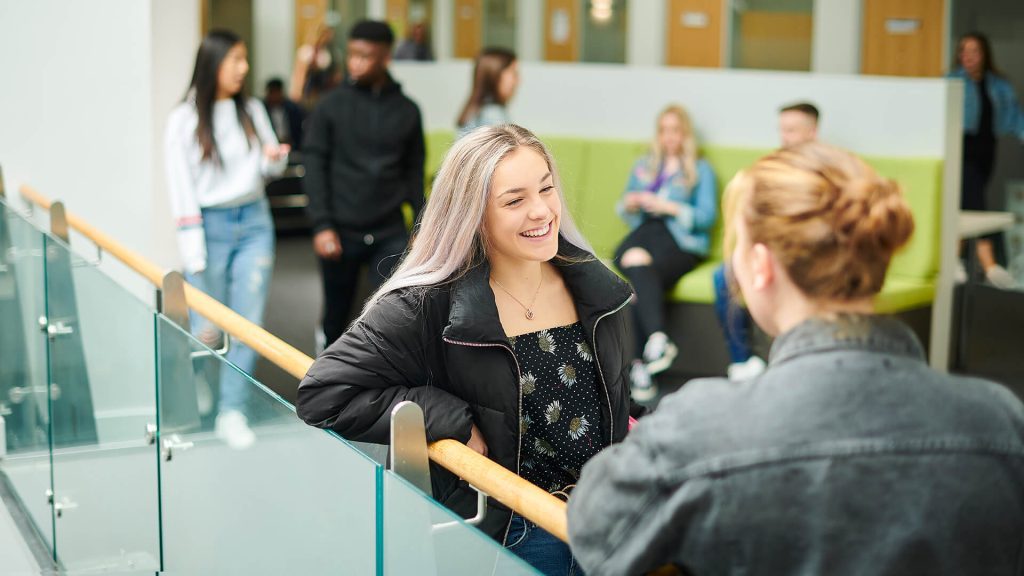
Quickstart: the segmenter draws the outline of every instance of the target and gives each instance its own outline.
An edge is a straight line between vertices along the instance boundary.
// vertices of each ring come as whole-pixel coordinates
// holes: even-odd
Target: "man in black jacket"
[[[328,346],[343,333],[349,318],[361,267],[367,265],[372,290],[378,288],[393,270],[409,239],[402,208],[403,203],[410,204],[415,219],[423,205],[425,148],[420,111],[415,103],[404,95],[388,72],[394,35],[385,22],[363,20],[352,27],[347,47],[347,80],[322,98],[309,121],[303,150],[306,170],[302,185],[309,201],[307,210],[313,226],[313,247],[320,260],[324,291],[323,331]]]

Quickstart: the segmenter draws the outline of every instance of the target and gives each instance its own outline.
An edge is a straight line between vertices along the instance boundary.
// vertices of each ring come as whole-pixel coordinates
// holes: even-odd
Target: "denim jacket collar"
[[[899,355],[924,361],[924,350],[914,333],[903,323],[893,318],[871,315],[843,314],[832,318],[817,317],[808,319],[776,338],[770,350],[770,364],[774,366],[807,354],[844,350],[855,350]]]

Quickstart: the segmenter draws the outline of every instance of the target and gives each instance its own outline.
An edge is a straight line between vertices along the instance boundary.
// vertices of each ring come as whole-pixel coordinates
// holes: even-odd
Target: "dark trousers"
[[[634,331],[637,341],[636,356],[640,357],[647,340],[654,332],[664,332],[665,304],[665,292],[673,287],[683,275],[692,270],[703,260],[702,256],[683,251],[675,241],[662,220],[653,219],[645,222],[631,232],[616,249],[614,262],[627,278],[636,292],[637,300],[634,310]],[[621,260],[624,253],[633,247],[645,249],[652,257],[652,265],[623,267]]]
[[[408,234],[404,233],[382,237],[368,236],[364,239],[341,236],[342,254],[340,260],[319,259],[323,283],[323,330],[327,347],[342,335],[351,319],[353,305],[361,271],[364,265],[368,267],[368,281],[371,292],[377,290],[389,276],[397,265],[408,243]]]
[[[960,210],[984,211],[1001,209],[1001,206],[989,207],[986,197],[987,187],[994,169],[995,157],[995,140],[989,141],[982,138],[965,135],[963,143],[961,201]],[[1006,262],[1004,235],[1000,232],[979,238],[993,243],[995,259],[1004,266]],[[973,254],[968,254],[966,258],[974,258]]]
[[[732,363],[746,362],[753,354],[750,341],[751,325],[752,320],[748,312],[733,296],[729,288],[732,272],[726,265],[722,264],[715,270],[713,278],[715,297],[715,310],[724,333]]]

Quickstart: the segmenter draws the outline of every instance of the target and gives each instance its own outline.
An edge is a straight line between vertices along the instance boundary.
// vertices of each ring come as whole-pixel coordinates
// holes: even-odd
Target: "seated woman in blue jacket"
[[[895,318],[873,315],[873,297],[880,292],[892,254],[907,242],[914,228],[911,213],[895,182],[882,178],[853,154],[819,143],[808,143],[769,154],[735,177],[727,190],[727,240],[733,273],[752,317],[768,333],[775,336],[766,372],[749,380],[695,379],[662,401],[656,413],[641,420],[624,442],[608,448],[589,461],[568,503],[568,529],[573,552],[589,576],[643,574],[669,563],[689,574],[1020,574],[1024,533],[1024,406],[1009,390],[993,382],[937,372],[929,367],[915,334]]]
[[[631,368],[633,398],[640,401],[652,399],[657,393],[650,376],[669,368],[678,351],[676,345],[668,339],[664,325],[664,295],[683,275],[692,270],[708,255],[709,233],[717,218],[717,187],[715,177],[708,163],[697,157],[697,145],[689,115],[680,105],[670,105],[657,116],[657,134],[649,153],[634,164],[623,198],[616,209],[632,230],[615,251],[615,264],[629,280],[636,292],[637,300],[634,310],[634,331],[637,337],[635,358]]]
[[[625,437],[631,414],[623,312],[632,296],[629,286],[594,257],[568,212],[553,159],[542,143],[530,132],[513,124],[479,128],[455,142],[442,164],[411,245],[392,277],[369,299],[360,317],[318,358],[298,387],[297,415],[311,425],[332,429],[348,440],[388,443],[391,411],[400,401],[413,400],[423,409],[427,440],[456,439],[547,491],[563,497],[574,487],[583,464],[601,449]],[[567,544],[492,499],[480,528],[546,574],[567,574],[576,569]],[[475,514],[476,498],[473,489],[450,473],[434,469],[434,498],[467,517]],[[643,409],[637,405],[631,416],[639,416]]]

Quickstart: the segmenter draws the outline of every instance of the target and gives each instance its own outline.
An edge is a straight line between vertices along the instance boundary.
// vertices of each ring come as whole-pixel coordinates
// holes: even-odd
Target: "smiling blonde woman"
[[[625,438],[631,409],[628,381],[629,361],[624,355],[625,309],[632,295],[629,287],[592,255],[567,210],[554,161],[544,145],[530,132],[513,124],[480,128],[456,142],[443,162],[410,249],[392,277],[368,301],[360,318],[318,358],[298,388],[298,415],[311,425],[332,429],[347,439],[379,443],[389,441],[389,413],[398,402],[411,399],[423,408],[428,440],[456,439],[551,493],[568,494],[587,460],[603,448]],[[575,564],[566,544],[492,500],[481,529],[545,573],[566,573]],[[475,512],[475,494],[465,483],[443,470],[435,475],[434,497],[467,518]],[[633,407],[634,418],[643,408]]]

